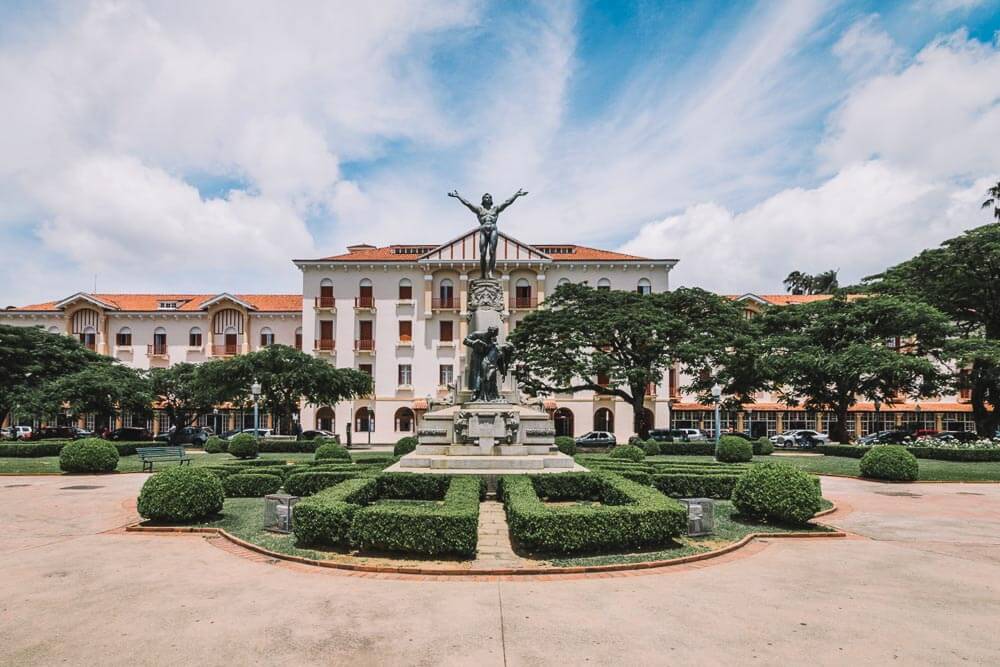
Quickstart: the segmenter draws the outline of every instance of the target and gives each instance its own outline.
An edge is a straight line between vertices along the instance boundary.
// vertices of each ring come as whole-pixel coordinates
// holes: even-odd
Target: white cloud
[[[834,45],[833,52],[840,60],[843,67],[854,79],[895,69],[902,57],[902,51],[885,31],[879,27],[877,15],[870,15],[852,24]]]

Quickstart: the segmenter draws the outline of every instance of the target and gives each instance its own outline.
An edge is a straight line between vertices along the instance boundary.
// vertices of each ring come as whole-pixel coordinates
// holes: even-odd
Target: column
[[[736,430],[741,433],[745,432],[745,413],[741,411],[737,412],[737,417]]]
[[[783,420],[783,412],[776,412],[776,424],[775,428],[777,433],[780,433],[784,431]]]
[[[250,327],[250,316],[249,312],[245,312],[243,318],[244,323],[243,328],[244,329],[242,345],[242,353],[246,354],[250,352],[250,338],[251,334]]]
[[[502,314],[509,315],[510,311],[511,290],[510,287],[510,274],[505,274],[500,277],[503,295],[503,307]]]
[[[855,426],[855,436],[858,437],[862,436],[862,415],[859,411],[854,414]]]
[[[424,274],[424,288],[423,292],[424,308],[424,317],[430,319],[433,315],[433,306],[432,302],[433,294],[433,274]]]
[[[939,432],[944,431],[943,424],[943,413],[937,412],[935,415],[935,429]]]
[[[816,424],[815,429],[819,432],[823,432],[824,413],[820,412],[816,412]]]
[[[541,306],[544,301],[545,295],[546,275],[543,271],[538,271],[536,279],[536,290],[537,294],[536,301],[538,306]]]
[[[102,312],[100,312],[97,331],[97,351],[101,354],[106,355],[110,354],[108,342],[108,317]]]

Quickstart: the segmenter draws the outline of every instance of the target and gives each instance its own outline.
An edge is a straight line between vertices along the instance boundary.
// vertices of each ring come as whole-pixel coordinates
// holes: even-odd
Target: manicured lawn
[[[0,473],[14,474],[35,473],[59,473],[59,457],[23,458],[0,457]],[[213,465],[238,461],[227,453],[212,454],[196,453],[191,452],[191,466]],[[313,461],[313,453],[264,453],[259,458],[296,462]],[[142,464],[138,455],[120,457],[117,471],[122,472],[142,472]],[[354,454],[355,460],[362,460],[385,455],[372,452],[359,452]],[[175,463],[156,463],[153,470],[157,470],[175,465]]]
[[[919,459],[919,481],[1000,481],[1000,462],[959,462]],[[755,456],[754,462],[774,461],[788,464],[814,474],[829,474],[859,477],[859,460],[843,457],[821,456]],[[651,456],[646,461],[665,462],[684,460],[706,462],[712,462],[714,457],[706,456]]]

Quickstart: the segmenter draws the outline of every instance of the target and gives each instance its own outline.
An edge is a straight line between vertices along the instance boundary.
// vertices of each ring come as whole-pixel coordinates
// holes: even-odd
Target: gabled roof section
[[[52,310],[61,310],[73,303],[80,300],[88,302],[100,308],[110,310],[119,310],[119,306],[113,302],[100,298],[100,295],[94,295],[82,292],[79,292],[58,302],[52,303]]]
[[[213,305],[222,301],[230,301],[248,310],[257,310],[257,307],[247,301],[229,293],[221,293],[199,303],[199,309],[203,310],[207,310]]]
[[[97,294],[79,293],[61,301],[53,301],[9,309],[0,312],[57,312],[79,299],[86,300],[98,307],[121,312],[199,312],[207,308],[207,304],[226,298],[251,310],[262,312],[300,312],[302,308],[302,296],[298,294],[154,294]],[[161,309],[160,304],[165,302],[176,303],[176,308]]]
[[[420,257],[420,262],[430,262],[479,261],[479,245],[482,233],[480,228],[475,228],[431,250]],[[521,262],[550,262],[551,258],[537,248],[517,240],[503,232],[499,232],[495,258],[498,263]]]

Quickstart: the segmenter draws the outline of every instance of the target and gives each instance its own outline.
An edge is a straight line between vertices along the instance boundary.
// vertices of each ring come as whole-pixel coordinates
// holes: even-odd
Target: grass
[[[59,456],[33,458],[0,457],[0,474],[24,474],[41,473],[60,474]],[[191,466],[215,465],[234,462],[238,460],[226,453],[213,454],[191,453]],[[295,462],[305,462],[312,461],[314,456],[312,453],[262,453],[259,458]],[[142,472],[142,463],[137,455],[120,457],[117,472]],[[379,454],[370,452],[351,453],[355,461],[362,461],[380,456]],[[173,463],[156,463],[153,470],[158,470],[177,464]]]
[[[919,459],[919,481],[1000,481],[1000,462],[959,462]],[[782,456],[754,456],[754,462],[775,461],[788,464],[814,474],[828,474],[860,477],[859,460],[845,457],[780,455]],[[657,456],[646,458],[647,462],[695,461],[709,463],[715,460],[710,456],[682,456]]]
[[[716,501],[714,508],[715,528],[713,535],[698,537],[680,537],[672,547],[631,553],[573,557],[550,559],[550,563],[559,567],[590,566],[633,563],[678,558],[714,550],[725,546],[753,533],[828,532],[827,528],[815,525],[799,526],[785,526],[752,522],[734,515],[733,504],[729,501]],[[822,509],[827,509],[833,505],[830,501],[822,499]]]

